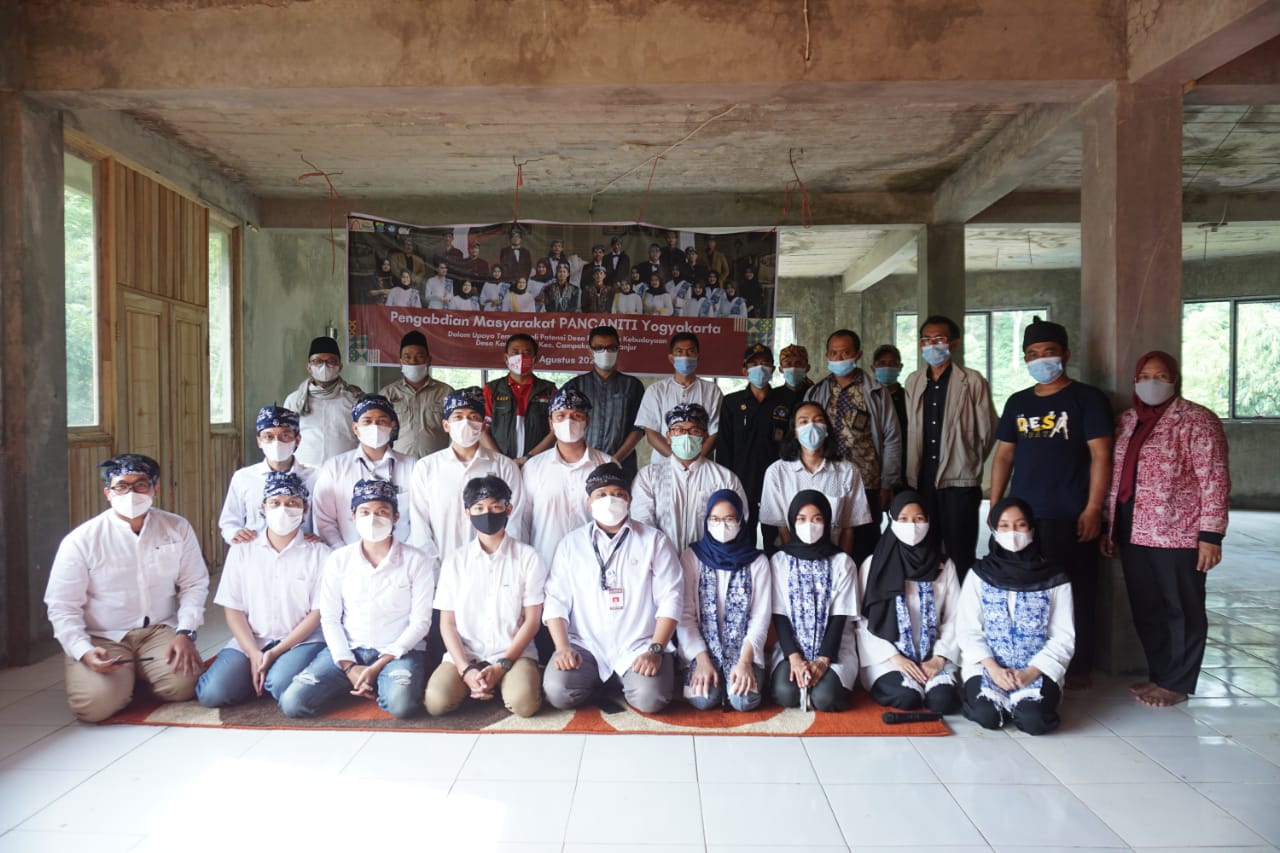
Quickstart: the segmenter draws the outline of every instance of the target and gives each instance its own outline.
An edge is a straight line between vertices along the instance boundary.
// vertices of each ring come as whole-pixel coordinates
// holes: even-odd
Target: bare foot
[[[1131,694],[1137,697],[1144,695],[1156,687],[1155,683],[1147,681],[1147,682],[1137,683],[1130,685],[1128,689]]]
[[[1157,686],[1152,690],[1141,696],[1137,697],[1139,702],[1152,707],[1167,707],[1175,705],[1187,700],[1187,694],[1173,692]]]
[[[1093,685],[1090,673],[1076,673],[1067,675],[1065,686],[1067,690],[1077,691],[1090,689]]]

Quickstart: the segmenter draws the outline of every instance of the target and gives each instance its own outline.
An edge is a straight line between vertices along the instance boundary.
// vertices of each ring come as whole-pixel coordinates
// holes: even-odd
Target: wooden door
[[[117,410],[120,414],[119,451],[145,454],[160,462],[164,476],[158,503],[165,508],[172,509],[168,492],[170,475],[165,459],[168,431],[165,427],[168,359],[164,357],[169,337],[168,305],[165,300],[128,288],[120,287],[120,350],[122,357],[117,360],[120,372],[116,387],[122,390]]]
[[[208,312],[206,308],[175,302],[169,305],[168,332],[168,362],[170,373],[167,385],[167,432],[168,458],[165,463],[169,476],[169,507],[192,523],[204,549],[208,552],[216,525],[216,507],[212,502],[209,461],[210,426],[209,413]]]

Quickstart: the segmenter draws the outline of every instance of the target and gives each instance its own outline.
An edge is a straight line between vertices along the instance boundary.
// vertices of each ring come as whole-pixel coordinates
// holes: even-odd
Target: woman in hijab
[[[1209,410],[1182,397],[1178,360],[1166,352],[1152,351],[1139,358],[1135,369],[1133,407],[1122,414],[1117,426],[1110,498],[1110,534],[1100,541],[1105,556],[1120,552],[1134,622],[1148,661],[1148,679],[1129,688],[1139,702],[1156,707],[1178,704],[1195,691],[1207,638],[1206,574],[1222,560],[1221,544],[1228,524],[1228,498],[1231,489],[1226,439],[1219,418]]]
[[[1035,536],[1035,517],[1029,503],[1011,496],[995,504],[989,517],[996,522],[987,555],[977,561],[963,583],[956,628],[963,661],[964,715],[986,728],[999,729],[1009,721],[1030,735],[1047,734],[1058,727],[1057,709],[1061,696],[1060,686],[1074,651],[1075,633],[1072,612],[1072,590],[1062,565],[1045,559]]]
[[[861,684],[879,704],[906,710],[926,709],[946,715],[960,711],[957,662],[959,655],[955,624],[960,588],[954,564],[942,554],[938,536],[932,531],[923,500],[915,491],[904,491],[895,497],[889,508],[891,521],[890,534],[882,536],[873,554],[860,566],[860,587],[862,591],[862,616],[858,629]]]
[[[683,693],[687,702],[699,710],[720,709],[726,702],[737,711],[754,710],[761,702],[765,642],[771,615],[771,578],[769,560],[750,543],[742,522],[743,502],[734,490],[721,489],[708,498],[703,536],[687,547],[681,557],[684,575],[684,609],[677,631],[680,655],[687,672]]]
[[[804,689],[813,708],[822,711],[839,711],[849,708],[849,694],[857,669],[856,635],[850,622],[858,617],[856,567],[851,559],[832,542],[826,531],[832,516],[830,505],[822,491],[802,490],[791,500],[787,520],[790,538],[772,558],[773,588],[773,622],[778,640],[773,653],[771,683],[775,702],[786,707],[800,707]]]

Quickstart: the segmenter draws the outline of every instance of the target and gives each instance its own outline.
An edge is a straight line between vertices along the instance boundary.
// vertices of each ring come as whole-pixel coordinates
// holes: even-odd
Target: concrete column
[[[29,663],[55,650],[42,600],[49,569],[69,519],[66,426],[62,124],[60,114],[35,105],[13,91],[0,93],[0,312],[0,467],[5,477],[0,500],[0,666]]]
[[[965,269],[965,233],[963,224],[925,225],[920,229],[917,244],[918,273],[917,292],[917,306],[920,323],[929,315],[944,315],[955,321],[963,333],[966,298]],[[964,356],[962,348],[956,355],[955,362],[963,364]]]
[[[1129,407],[1134,363],[1143,352],[1157,348],[1179,354],[1181,341],[1182,247],[1182,95],[1178,85],[1136,85],[1119,81],[1110,85],[1086,105],[1082,115],[1083,153],[1081,200],[1082,265],[1081,270],[1081,325],[1088,361],[1071,365],[1074,374],[1110,393],[1117,412]],[[1100,567],[1099,665],[1113,672],[1142,671],[1146,665],[1133,630],[1128,601],[1118,560],[1104,560]]]

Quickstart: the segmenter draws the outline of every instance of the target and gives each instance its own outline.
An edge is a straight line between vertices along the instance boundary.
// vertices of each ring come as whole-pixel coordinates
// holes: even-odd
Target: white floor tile
[[[62,683],[64,672],[64,655],[58,654],[30,666],[0,669],[0,690],[41,690],[57,686]]]
[[[832,738],[803,738],[803,743],[820,782],[825,785],[879,782],[937,782],[937,776],[919,753],[909,738],[877,737]]]
[[[0,764],[6,770],[12,768],[56,770],[98,770],[162,732],[162,728],[135,726],[96,726],[77,723],[64,727],[21,751],[11,755]]]
[[[1093,847],[1122,846],[1122,840],[1066,788],[1059,786],[1035,786],[951,784],[949,788],[964,811],[990,844],[1021,849],[1059,844],[1069,838],[1076,845]]]
[[[61,725],[73,722],[74,718],[67,706],[66,693],[61,688],[52,690],[39,690],[5,707],[0,709],[0,724],[41,725]]]
[[[6,707],[16,702],[29,696],[35,690],[0,689],[0,708]]]
[[[0,726],[0,760],[33,744],[52,733],[60,730],[60,726],[24,726],[13,725],[9,726]]]
[[[594,782],[578,784],[569,817],[565,842],[607,843],[626,839],[629,844],[670,845],[703,843],[703,831],[697,782]],[[629,820],[623,815],[633,808],[640,809],[652,818],[648,820]]]
[[[1277,848],[1271,845],[1261,844],[1260,845],[1226,846],[1209,846],[1199,845],[1192,848],[1178,846],[1160,847],[1151,847],[1145,846],[1129,848],[1136,853],[1276,853]],[[1043,853],[1038,850],[1034,853]]]
[[[256,730],[172,727],[159,730],[159,734],[149,739],[111,764],[112,772],[142,775],[171,773],[176,764],[184,768],[184,775],[194,775],[221,761],[240,757],[250,748],[262,740],[269,732]]]
[[[795,846],[777,845],[725,845],[711,844],[706,847],[707,853],[794,853],[801,848]],[[807,853],[849,853],[849,848],[844,845],[807,845],[802,848]],[[908,848],[898,849],[896,853],[912,853]],[[863,848],[859,847],[859,853],[863,852]],[[567,846],[565,853],[569,853]]]
[[[648,844],[578,843],[569,842],[563,846],[563,853],[705,853],[706,848],[701,843],[685,845],[673,845],[669,844],[655,845]],[[762,848],[751,848],[756,851]],[[556,847],[557,852],[562,848]]]
[[[1193,786],[1219,806],[1272,844],[1280,844],[1280,784],[1199,783]]]
[[[1190,700],[1181,707],[1184,713],[1210,726],[1218,733],[1233,736],[1256,734],[1268,734],[1280,731],[1280,706],[1264,699],[1196,699]]]
[[[1117,698],[1089,708],[1089,715],[1120,736],[1185,736],[1208,735],[1214,733],[1208,726],[1191,717],[1179,707],[1153,708],[1143,705],[1132,698]]]
[[[449,820],[440,820],[440,824],[459,828],[453,839],[460,846],[452,846],[447,838],[438,841],[437,850],[471,850],[476,839],[535,844],[563,842],[573,797],[574,783],[566,781],[538,781],[535,785],[525,781],[493,780],[458,780],[441,808]]]
[[[698,776],[693,738],[689,736],[609,735],[592,735],[586,737],[578,778],[579,782],[622,781],[647,782],[697,782]]]
[[[938,783],[878,783],[855,785],[825,785],[828,800],[846,839],[861,851],[864,845],[931,845],[942,844],[965,845],[983,845],[984,839],[955,801],[945,786]]]
[[[0,837],[0,853],[87,853],[126,853],[133,850],[143,839],[141,835],[125,834],[43,832],[15,830]]]
[[[1237,736],[1233,738],[1236,743],[1250,749],[1275,764],[1280,764],[1280,733]]]
[[[0,774],[0,832],[4,832],[16,826],[50,804],[84,781],[90,774],[85,771],[6,770]]]
[[[708,783],[814,783],[818,781],[806,750],[799,738],[781,738],[701,736],[694,738],[699,782]]]
[[[1134,783],[1175,781],[1174,776],[1159,764],[1118,737],[1104,738],[1061,737],[1055,736],[1028,738],[1018,743],[1062,783],[1112,782],[1125,782]]]
[[[360,750],[373,734],[366,732],[347,732],[286,730],[268,732],[241,755],[242,759],[286,768],[325,774],[338,774]]]
[[[945,738],[914,738],[912,743],[933,769],[941,781],[947,783],[1020,784],[1055,784],[1057,780],[1025,750],[1011,739],[995,742]]]
[[[341,772],[341,776],[382,779],[436,780],[450,782],[455,779],[471,752],[478,736],[471,734],[420,732],[374,732]]]
[[[1177,778],[1192,782],[1280,782],[1280,768],[1227,738],[1218,737],[1182,738],[1143,737],[1128,739],[1131,744],[1172,772]]]
[[[144,775],[106,770],[96,773],[21,824],[23,830],[90,832],[149,835],[164,821],[167,813],[193,815],[205,807],[187,793],[193,782],[190,777],[176,770],[176,762],[164,773],[148,773]],[[87,775],[89,771],[64,771]],[[38,771],[14,771],[14,773],[32,773]]]
[[[1082,848],[1071,846],[1038,846],[1034,848],[1034,853],[1080,853]],[[1001,846],[994,848],[994,853],[1027,853],[1027,848],[1015,846]],[[1129,851],[1128,847],[1121,846],[1119,847],[1088,847],[1090,851],[1101,851],[1116,850]]]
[[[571,781],[577,778],[584,747],[584,734],[486,734],[479,736],[467,760],[461,768],[458,778],[464,780],[529,780],[531,771],[536,779]]]
[[[1183,846],[1257,844],[1262,841],[1256,834],[1190,786],[1180,783],[1133,785],[1088,784],[1071,786],[1071,790],[1078,796],[1131,846]]]
[[[985,845],[980,846],[928,845],[915,845],[899,846],[895,845],[883,846],[865,846],[859,843],[856,847],[857,853],[990,853],[991,848]],[[1036,853],[1041,853],[1041,849],[1037,849]]]
[[[708,845],[764,845],[810,849],[817,846],[847,844],[820,785],[812,784],[703,784],[701,788],[703,821]],[[785,814],[786,820],[776,819]]]

